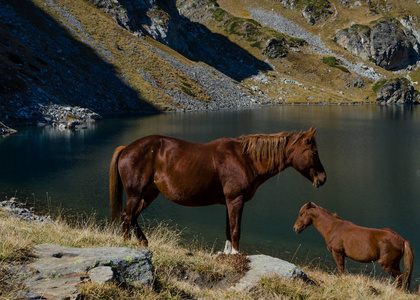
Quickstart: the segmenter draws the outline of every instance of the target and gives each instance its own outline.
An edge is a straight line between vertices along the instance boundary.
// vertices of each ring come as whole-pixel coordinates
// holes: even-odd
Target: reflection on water
[[[45,202],[47,192],[53,204],[77,211],[96,212],[102,217],[108,216],[108,166],[114,149],[150,134],[160,134],[200,142],[205,142],[225,136],[235,137],[243,134],[306,130],[313,126],[318,128],[316,135],[321,160],[328,175],[328,182],[319,189],[313,188],[310,182],[292,169],[288,169],[264,184],[257,192],[253,200],[245,204],[241,244],[242,250],[247,253],[263,252],[289,259],[295,256],[298,261],[310,261],[323,265],[326,259],[331,267],[332,257],[326,249],[323,239],[317,231],[311,227],[297,237],[292,230],[299,208],[308,201],[312,201],[345,219],[363,226],[392,228],[411,241],[415,250],[420,253],[420,237],[417,233],[420,217],[420,150],[420,109],[416,106],[367,106],[293,106],[269,107],[252,110],[165,114],[136,118],[126,118],[107,120],[91,124],[87,130],[73,131],[61,131],[52,127],[23,129],[16,135],[0,140],[0,197],[9,196],[16,194],[22,198],[36,199],[39,205]],[[221,206],[190,208],[178,206],[160,196],[143,214],[144,219],[172,220],[191,235],[201,235],[204,240],[221,248],[224,240],[225,223],[225,208]],[[347,264],[351,267],[365,268],[364,264]],[[415,280],[419,280],[419,268],[415,267]],[[376,265],[375,272],[380,273],[380,267]]]

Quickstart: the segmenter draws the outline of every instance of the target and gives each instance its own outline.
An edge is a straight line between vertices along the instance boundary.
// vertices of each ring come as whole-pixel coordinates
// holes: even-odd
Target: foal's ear
[[[312,202],[308,202],[306,205],[307,210],[308,209],[317,207],[316,206],[315,203]]]

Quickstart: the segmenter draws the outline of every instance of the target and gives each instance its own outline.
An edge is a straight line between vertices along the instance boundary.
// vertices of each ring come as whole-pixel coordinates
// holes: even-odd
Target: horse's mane
[[[345,220],[343,219],[336,214],[337,213],[332,213],[322,207],[318,206],[317,206],[318,208],[331,216],[340,220]]]
[[[257,134],[240,136],[238,139],[240,140],[242,147],[242,152],[250,155],[254,159],[260,161],[267,161],[269,168],[273,170],[277,166],[280,170],[284,165],[285,147],[289,138],[294,134],[296,135],[296,139],[294,140],[292,146],[304,133],[284,132],[280,133],[272,134]]]

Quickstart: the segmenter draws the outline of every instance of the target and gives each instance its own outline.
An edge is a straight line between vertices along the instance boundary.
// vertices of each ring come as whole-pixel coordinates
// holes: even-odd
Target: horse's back
[[[191,206],[200,206],[224,202],[223,189],[219,169],[225,162],[227,157],[233,157],[240,152],[240,148],[233,138],[223,138],[207,143],[196,143],[159,135],[153,135],[136,140],[125,148],[120,158],[120,173],[125,186],[129,186],[135,189],[139,186],[154,186],[168,199],[179,204]]]

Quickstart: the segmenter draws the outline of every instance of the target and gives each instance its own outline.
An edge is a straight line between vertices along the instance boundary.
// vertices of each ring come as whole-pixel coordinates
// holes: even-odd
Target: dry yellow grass
[[[249,299],[418,299],[418,296],[404,293],[393,288],[391,279],[379,280],[358,274],[344,276],[340,278],[325,271],[304,266],[302,268],[317,285],[309,285],[300,280],[286,280],[274,276],[262,278],[258,287],[248,292],[237,292],[228,288],[238,276],[235,267],[236,262],[229,259],[216,259],[211,250],[194,243],[187,247],[181,245],[181,232],[164,223],[157,223],[146,230],[150,244],[149,248],[153,253],[156,279],[152,288],[122,288],[113,283],[105,284],[87,283],[82,288],[83,299]],[[18,299],[17,292],[22,287],[13,282],[13,277],[9,272],[9,266],[24,263],[31,260],[31,249],[35,244],[49,243],[67,246],[82,247],[111,246],[141,248],[135,239],[124,242],[119,228],[111,228],[104,222],[98,222],[94,217],[71,222],[74,225],[68,225],[58,218],[58,221],[39,225],[17,219],[0,209],[0,295],[0,299]]]

